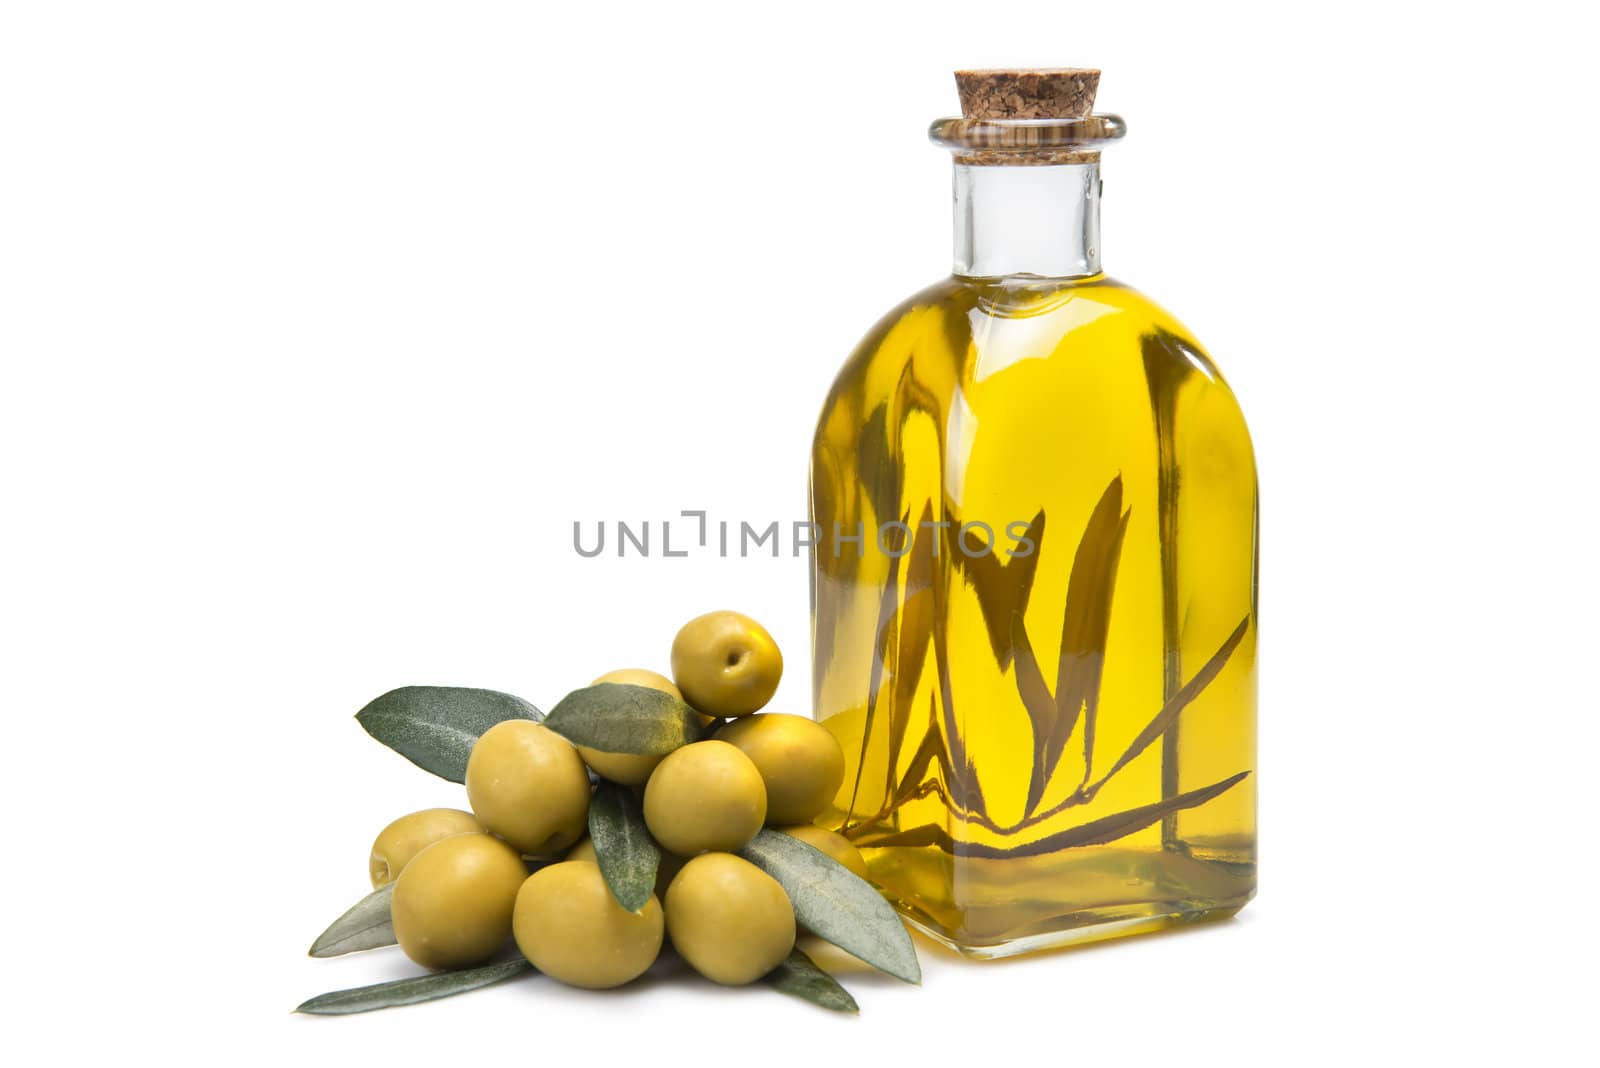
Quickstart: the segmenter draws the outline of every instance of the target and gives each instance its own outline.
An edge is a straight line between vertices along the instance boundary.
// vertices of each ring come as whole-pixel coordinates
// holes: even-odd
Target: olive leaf
[[[809,844],[774,830],[763,829],[738,854],[772,876],[790,896],[797,921],[818,936],[884,972],[910,983],[921,983],[920,968],[913,945],[901,919],[873,886]]]
[[[1020,614],[1014,614],[1011,621],[1011,644],[1016,686],[1031,726],[1033,751],[1027,811],[1031,812],[1037,805],[1046,785],[1046,755],[1057,712],[1056,700],[1049,690],[1027,634],[1023,618]]]
[[[1148,827],[1173,813],[1205,804],[1246,779],[1251,773],[1247,770],[1205,787],[1183,793],[1168,799],[1121,812],[1015,847],[1003,848],[977,842],[956,843],[942,826],[926,825],[876,836],[860,836],[855,840],[859,847],[899,847],[904,848],[934,846],[947,853],[958,854],[963,858],[1004,859],[1046,855],[1070,848],[1105,844]]]
[[[1013,650],[1008,640],[1011,615],[1025,612],[1029,603],[1042,546],[1046,523],[1046,513],[1041,509],[1035,514],[1019,544],[1026,542],[1030,547],[1025,555],[1019,549],[1003,564],[995,551],[971,555],[960,551],[956,539],[961,528],[960,518],[946,512],[952,524],[948,529],[949,552],[953,565],[965,573],[971,590],[976,596],[986,627],[994,657],[1002,670],[1009,666]]]
[[[852,839],[858,847],[922,848],[933,845],[946,853],[955,853],[955,843],[949,833],[942,827],[926,824],[902,830],[885,832],[877,834],[865,834]]]
[[[888,807],[892,811],[911,800],[934,793],[949,807],[978,825],[993,828],[993,824],[981,810],[982,795],[971,768],[959,769],[954,763],[939,727],[935,696],[930,694],[928,724],[922,741],[910,760],[907,770],[895,790]],[[975,800],[980,806],[980,810],[968,809],[968,803]]]
[[[1063,610],[1062,634],[1056,688],[1052,696],[1031,647],[1020,614],[1011,617],[1010,634],[1018,690],[1033,729],[1034,751],[1025,813],[1035,813],[1082,714],[1086,766],[1092,761],[1094,728],[1117,566],[1131,511],[1122,510],[1122,480],[1120,474],[1111,480],[1092,512],[1075,554]]]
[[[1169,728],[1179,715],[1210,683],[1221,671],[1246,634],[1251,617],[1247,614],[1214,654],[1179,691],[1164,706],[1128,747],[1113,765],[1087,792],[1090,797]]]
[[[444,998],[489,986],[530,971],[533,967],[526,959],[517,959],[465,970],[419,976],[323,994],[310,999],[295,1008],[294,1012],[318,1015],[340,1015],[360,1013]]]
[[[1056,718],[1045,756],[1044,781],[1048,781],[1060,760],[1081,710],[1086,770],[1092,763],[1096,722],[1114,589],[1131,509],[1124,510],[1121,474],[1111,480],[1090,516],[1074,557],[1063,614],[1062,634],[1056,690]],[[1040,799],[1030,798],[1030,810]]]
[[[795,948],[787,959],[765,976],[763,981],[777,990],[830,1010],[855,1014],[859,1012],[859,1007],[851,995],[831,976],[815,964],[802,950]]]
[[[394,886],[392,882],[369,894],[339,917],[315,940],[309,952],[312,957],[327,958],[358,951],[384,947],[396,944],[396,938],[391,921],[391,902]]]
[[[535,706],[512,695],[489,690],[457,687],[409,686],[389,691],[366,705],[355,718],[370,735],[425,770],[453,782],[463,783],[469,754],[477,739],[493,725],[508,719],[524,719],[539,722],[545,717]]]
[[[1029,849],[1038,854],[1049,853],[1068,848],[1105,844],[1150,826],[1169,814],[1204,804],[1235,786],[1250,775],[1250,770],[1245,770],[1205,787],[1189,791],[1170,798],[1104,817],[1046,837],[1030,844]]]
[[[544,722],[547,727],[579,745],[607,752],[641,755],[664,755],[703,736],[699,717],[685,702],[669,693],[633,684],[601,683],[571,692],[553,708]]]
[[[926,777],[937,762],[944,778],[949,778],[949,767],[937,724],[934,719],[934,702],[930,696],[930,709],[929,724],[917,749],[912,756],[905,773],[891,796],[890,808],[896,808],[928,788],[939,789],[940,777]]]
[[[661,853],[648,832],[640,802],[630,788],[601,779],[592,798],[588,813],[588,830],[600,870],[614,897],[628,911],[636,913],[644,908],[653,892]]]

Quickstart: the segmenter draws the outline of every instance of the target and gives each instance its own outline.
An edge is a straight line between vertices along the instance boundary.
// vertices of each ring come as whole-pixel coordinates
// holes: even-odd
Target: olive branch
[[[1016,835],[1094,800],[1108,783],[1169,730],[1225,667],[1249,630],[1248,613],[1199,670],[1167,697],[1161,708],[1101,775],[1095,776],[1095,732],[1115,581],[1132,508],[1124,508],[1122,477],[1113,478],[1090,514],[1069,575],[1054,688],[1046,680],[1023,619],[1043,541],[1045,516],[1041,509],[1028,528],[1035,552],[1001,564],[991,552],[975,558],[951,552],[975,589],[998,663],[1013,669],[1020,702],[1032,728],[1032,760],[1027,802],[1022,817],[1008,824],[995,821],[988,813],[978,775],[958,726],[942,619],[947,595],[931,531],[951,529],[955,524],[932,525],[932,502],[925,503],[909,551],[904,543],[906,511],[886,550],[891,560],[880,604],[861,746],[848,814],[841,831],[862,846],[934,846],[964,855],[1006,857],[1034,855],[1112,841],[1215,798],[1249,776],[1248,769],[1199,789],[1182,792],[1011,848],[964,842],[957,845],[944,827],[885,828],[884,823],[908,802],[936,795],[959,819],[1002,836]],[[865,819],[855,817],[875,720],[885,704],[888,718],[885,805]],[[895,775],[930,647],[937,676],[937,692],[930,697],[924,733],[902,776]],[[1081,738],[1084,771],[1074,788],[1058,804],[1040,808],[1073,739]]]

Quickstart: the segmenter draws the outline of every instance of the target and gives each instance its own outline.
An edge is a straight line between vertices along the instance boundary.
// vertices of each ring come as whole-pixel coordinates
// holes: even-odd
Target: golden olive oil
[[[888,314],[858,347],[833,386],[817,427],[812,456],[814,704],[817,716],[843,744],[848,770],[834,806],[823,820],[860,847],[873,878],[917,927],[971,957],[993,957],[1231,914],[1255,891],[1256,481],[1251,443],[1236,400],[1209,358],[1178,322],[1145,297],[1097,272],[1074,278],[952,276]]]

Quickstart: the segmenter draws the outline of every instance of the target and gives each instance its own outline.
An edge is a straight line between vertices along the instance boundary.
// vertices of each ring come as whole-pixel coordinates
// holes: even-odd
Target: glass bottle
[[[862,341],[833,384],[815,432],[812,466],[814,713],[843,743],[848,773],[827,819],[861,849],[873,878],[914,926],[969,957],[990,958],[1230,915],[1252,898],[1256,882],[1256,480],[1251,443],[1237,403],[1212,361],[1171,314],[1100,270],[1099,151],[1124,133],[1120,118],[1091,114],[1098,71],[958,72],[964,117],[935,122],[931,138],[955,153],[954,273],[891,310]]]

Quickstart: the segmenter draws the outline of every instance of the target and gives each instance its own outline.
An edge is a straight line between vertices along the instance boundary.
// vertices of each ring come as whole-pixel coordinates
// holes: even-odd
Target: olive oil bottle
[[[814,713],[843,743],[848,773],[826,821],[860,847],[872,876],[916,927],[969,957],[990,958],[1231,915],[1253,896],[1256,879],[1256,478],[1251,443],[1236,400],[1208,355],[1171,314],[1100,270],[1099,153],[1125,131],[1117,116],[1092,114],[1098,71],[961,71],[962,118],[935,122],[932,139],[954,152],[955,258],[953,274],[892,309],[863,340],[834,382],[815,432],[812,464]]]

